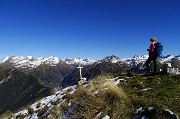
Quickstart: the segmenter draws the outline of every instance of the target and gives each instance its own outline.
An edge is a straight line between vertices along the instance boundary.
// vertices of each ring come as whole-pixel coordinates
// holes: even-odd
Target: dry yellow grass
[[[130,103],[130,101],[124,92],[122,88],[121,88],[115,84],[110,80],[106,80],[113,78],[108,75],[101,75],[103,76],[99,76],[93,79],[91,85],[87,86],[89,87],[78,86],[78,89],[74,95],[72,99],[74,106],[75,107],[72,112],[72,117],[75,119],[81,118],[84,119],[100,119],[106,115],[108,115],[113,119],[120,119],[118,118],[124,119],[129,118],[128,116],[132,111],[130,107],[129,109]]]

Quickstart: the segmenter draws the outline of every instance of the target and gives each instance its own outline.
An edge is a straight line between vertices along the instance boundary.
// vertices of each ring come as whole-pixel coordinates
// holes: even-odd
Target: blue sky
[[[63,59],[68,57],[72,58],[77,57],[83,58],[100,59],[106,56],[112,55],[116,55],[122,58],[132,57],[135,55],[144,55],[149,53],[145,50],[149,47],[149,39],[154,36],[158,38],[158,41],[162,42],[164,46],[164,55],[172,54],[173,55],[180,55],[180,6],[180,0],[0,0],[0,44],[1,42],[0,51],[0,57],[1,59],[5,57],[14,55],[19,56],[30,56],[41,57],[56,56]]]

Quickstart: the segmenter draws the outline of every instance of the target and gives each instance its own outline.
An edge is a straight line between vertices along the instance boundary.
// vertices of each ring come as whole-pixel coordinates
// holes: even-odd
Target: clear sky
[[[154,36],[158,38],[158,41],[162,42],[164,46],[164,55],[172,54],[173,55],[180,55],[180,0],[0,0],[0,59],[1,59],[7,56],[28,56],[43,57],[56,56],[63,59],[68,57],[71,58],[78,57],[82,58],[101,59],[106,56],[113,55],[119,56],[121,58],[133,57],[135,55],[145,55],[149,53],[145,50],[149,47],[149,39]]]

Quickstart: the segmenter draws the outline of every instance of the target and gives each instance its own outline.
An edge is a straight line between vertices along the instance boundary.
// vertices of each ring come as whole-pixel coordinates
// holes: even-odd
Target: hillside
[[[30,119],[39,118],[47,118],[54,119],[58,118],[79,119],[79,118],[86,119],[131,119],[140,119],[135,117],[142,115],[146,116],[151,119],[178,119],[178,115],[180,115],[180,99],[179,95],[180,91],[180,75],[166,75],[146,76],[142,76],[138,74],[129,74],[124,76],[120,75],[114,79],[112,75],[102,75],[92,79],[91,81],[86,82],[81,82],[77,85],[71,86],[66,88],[59,91],[55,94],[44,98],[35,103],[24,110],[13,115],[5,115],[9,118],[13,116],[13,119],[22,118]],[[140,113],[144,111],[145,113]],[[147,114],[147,109],[149,111]]]
[[[0,67],[0,115],[8,110],[15,111],[20,108],[26,105],[30,104],[40,98],[50,95],[52,91],[52,89],[41,84],[38,79],[32,76],[26,74],[16,69],[7,69],[3,67]]]
[[[143,74],[146,70],[143,64],[147,60],[147,56],[144,55],[140,56],[137,55],[132,58],[123,59],[113,55],[105,57],[101,60],[96,60],[98,61],[88,59],[72,58],[68,58],[63,60],[56,57],[41,58],[37,58],[30,56],[13,56],[7,57],[0,61],[0,90],[1,88],[0,97],[0,104],[2,104],[0,108],[0,114],[1,114],[7,111],[14,112],[25,107],[30,104],[34,103],[34,101],[38,100],[46,96],[54,94],[57,90],[71,86],[78,85],[79,80],[79,69],[76,67],[80,65],[83,66],[82,75],[89,82],[95,78],[101,75],[111,75],[121,77],[122,75],[135,73],[138,74]],[[165,75],[169,73],[172,74],[180,74],[180,60],[179,56],[168,55],[158,60],[158,66],[160,73]],[[128,77],[124,77],[125,79]]]

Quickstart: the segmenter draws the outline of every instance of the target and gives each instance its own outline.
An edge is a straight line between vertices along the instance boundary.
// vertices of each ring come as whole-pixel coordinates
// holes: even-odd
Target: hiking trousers
[[[149,57],[146,62],[147,72],[147,73],[151,73],[150,72],[149,64],[152,62],[150,61],[153,61],[154,67],[154,73],[158,72],[157,71],[157,56],[149,56]]]

